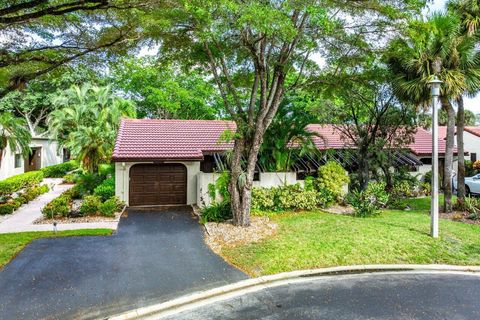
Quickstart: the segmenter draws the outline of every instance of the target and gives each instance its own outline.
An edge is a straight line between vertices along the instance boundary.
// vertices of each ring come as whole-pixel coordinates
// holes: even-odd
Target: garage
[[[185,166],[181,164],[136,164],[130,168],[129,199],[129,206],[136,206],[161,205],[184,205],[187,201],[186,197],[187,191],[187,170]]]

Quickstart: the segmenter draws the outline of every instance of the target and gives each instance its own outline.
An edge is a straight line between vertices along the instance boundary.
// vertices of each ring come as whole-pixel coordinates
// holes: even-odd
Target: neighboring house
[[[59,150],[57,141],[48,138],[40,137],[33,137],[30,143],[30,145],[32,152],[29,156],[25,157],[21,154],[16,152],[12,152],[9,145],[4,150],[0,162],[0,180],[2,180],[12,176],[26,172],[40,169],[44,167],[61,163],[64,161],[64,154],[63,150]]]
[[[465,160],[469,160],[473,162],[480,159],[480,127],[476,126],[466,126],[464,129],[464,151],[469,154],[465,156]],[[446,132],[447,126],[439,126],[439,136],[445,139],[446,137]],[[455,139],[454,141],[456,147],[457,145],[457,138],[455,133]]]
[[[409,144],[403,152],[397,152],[395,161],[398,166],[408,167],[411,174],[421,178],[426,172],[431,171],[432,155],[432,134],[428,131],[422,128],[418,128],[413,137],[413,142]],[[337,157],[340,162],[347,162],[345,167],[349,167],[349,161],[353,167],[356,163],[356,159],[349,160],[345,158],[352,156],[347,152],[354,147],[350,141],[344,139],[340,130],[334,125],[323,125],[313,124],[306,127],[311,131],[317,133],[319,136],[314,138],[314,143],[319,150],[333,150],[337,151]],[[443,167],[446,143],[443,137],[439,135],[439,167]],[[456,157],[456,148],[453,153]]]

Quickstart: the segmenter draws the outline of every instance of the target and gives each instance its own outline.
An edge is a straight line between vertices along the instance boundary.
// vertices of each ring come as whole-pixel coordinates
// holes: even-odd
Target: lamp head
[[[428,84],[431,88],[431,92],[432,96],[439,96],[440,92],[440,87],[443,82],[440,80],[435,76],[434,77],[434,78],[428,82]]]

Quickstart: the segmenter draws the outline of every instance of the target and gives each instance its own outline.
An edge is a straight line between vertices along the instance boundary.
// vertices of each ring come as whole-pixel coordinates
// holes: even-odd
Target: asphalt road
[[[121,220],[117,234],[107,237],[79,237],[48,239],[42,239],[32,242],[11,262],[0,270],[0,319],[85,319],[101,317],[119,313],[127,310],[165,301],[192,292],[220,286],[248,278],[245,274],[230,266],[208,248],[204,242],[202,228],[192,216],[190,210],[182,210],[152,213],[129,212],[128,217]]]
[[[350,320],[355,319],[383,320],[398,319],[406,320],[421,319],[438,319],[453,320],[480,319],[480,276],[449,274],[404,274],[378,274],[325,277],[318,280],[308,279],[304,282],[272,287],[201,307],[162,319],[188,320],[193,319],[290,319],[298,320],[313,319]]]

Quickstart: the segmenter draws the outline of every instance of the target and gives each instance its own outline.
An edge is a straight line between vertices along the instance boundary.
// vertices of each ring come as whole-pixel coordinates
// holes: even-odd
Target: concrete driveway
[[[236,297],[216,302],[159,319],[172,320],[216,319],[264,319],[273,320],[286,319],[365,320],[475,320],[480,319],[480,307],[478,300],[480,293],[480,276],[468,274],[399,272],[387,274],[371,274],[328,276],[317,278],[307,278],[302,281],[278,286],[266,287],[259,291],[240,294]]]
[[[247,278],[246,275],[229,265],[211,251],[204,243],[202,228],[192,216],[189,208],[162,212],[140,212],[130,211],[127,218],[122,218],[116,235],[108,237],[82,237],[43,239],[32,242],[11,262],[0,271],[0,319],[83,319],[96,318],[118,313],[130,309],[168,300],[187,293],[219,286]]]

